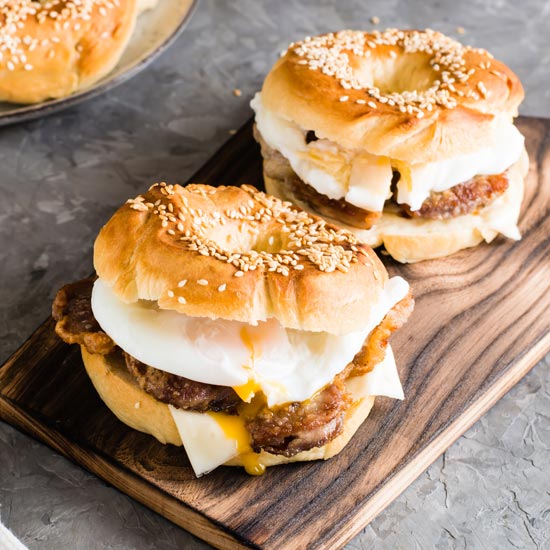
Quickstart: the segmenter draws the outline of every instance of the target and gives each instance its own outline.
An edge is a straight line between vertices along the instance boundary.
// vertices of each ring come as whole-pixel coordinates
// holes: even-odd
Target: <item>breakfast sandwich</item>
[[[160,183],[123,205],[102,229],[93,246],[96,277],[64,286],[57,295],[53,307],[57,332],[64,341],[81,346],[85,369],[103,401],[124,424],[154,436],[161,442],[184,446],[197,477],[221,465],[244,466],[250,474],[262,473],[268,465],[329,458],[340,452],[367,416],[377,395],[404,398],[388,338],[405,322],[414,305],[408,285],[401,277],[390,277],[370,246],[360,243],[353,234],[252,187],[213,187],[197,184],[183,186]]]
[[[261,146],[265,184],[267,191],[347,228],[372,247],[384,245],[388,253],[400,262],[414,262],[448,255],[502,235],[519,240],[518,220],[528,162],[523,137],[512,122],[525,93],[517,76],[485,50],[465,46],[438,32],[390,29],[383,32],[343,31],[312,37],[293,44],[275,64],[251,104],[255,114],[255,137]]]

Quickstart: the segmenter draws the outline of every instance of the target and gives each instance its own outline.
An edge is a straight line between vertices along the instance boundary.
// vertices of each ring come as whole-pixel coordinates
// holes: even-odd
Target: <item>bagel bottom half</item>
[[[140,388],[125,366],[122,357],[115,354],[107,355],[91,354],[81,345],[82,357],[87,373],[100,397],[112,412],[124,423],[134,429],[151,435],[164,444],[183,445],[182,441],[168,406],[153,397]],[[301,452],[290,458],[261,451],[259,458],[260,463],[267,467],[293,462],[328,459],[339,453],[346,445],[368,415],[374,403],[374,396],[366,396],[354,403],[346,413],[342,433],[324,446]],[[225,463],[230,466],[244,466],[242,458],[238,456]]]
[[[484,240],[489,243],[500,233],[517,240],[520,236],[516,226],[524,193],[524,179],[528,171],[529,163],[525,149],[519,160],[508,169],[509,186],[506,192],[476,214],[465,215],[446,220],[410,219],[402,216],[396,211],[385,209],[382,216],[370,230],[364,230],[351,227],[336,220],[328,220],[352,232],[362,241],[374,248],[383,245],[391,256],[396,260],[403,263],[411,263],[448,256],[463,249],[476,246]],[[264,172],[264,179],[267,192],[284,200],[288,200],[308,211],[312,212],[311,207],[301,201],[294,195],[291,187],[286,180],[271,178]]]

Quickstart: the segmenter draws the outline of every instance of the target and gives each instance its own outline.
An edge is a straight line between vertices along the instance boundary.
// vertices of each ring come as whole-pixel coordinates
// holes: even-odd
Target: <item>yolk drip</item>
[[[246,383],[239,386],[233,387],[233,388],[242,401],[249,403],[253,398],[257,392],[261,390],[261,386],[254,378],[250,378]],[[251,334],[245,325],[240,332],[240,337],[245,346],[247,347],[250,353],[251,364],[254,365],[254,361],[257,354],[255,343]]]
[[[254,452],[250,445],[250,436],[246,429],[242,418],[238,416],[234,416],[222,413],[207,412],[207,414],[214,419],[225,435],[227,439],[231,439],[235,441],[238,454],[242,461],[246,472],[251,475],[260,475],[264,473],[266,467],[260,461],[260,454]]]
[[[239,386],[232,387],[242,401],[249,403],[257,392],[261,390],[260,384],[253,379],[249,379],[246,383]]]
[[[245,346],[247,347],[250,352],[252,361],[253,364],[255,355],[254,343],[250,334],[245,325],[241,330],[240,333],[240,337]]]

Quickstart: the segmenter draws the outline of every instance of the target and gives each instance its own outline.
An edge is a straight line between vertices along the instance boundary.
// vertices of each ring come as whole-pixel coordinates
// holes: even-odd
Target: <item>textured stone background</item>
[[[0,361],[4,361],[47,315],[55,291],[62,283],[91,272],[91,245],[99,228],[122,201],[155,180],[184,181],[227,139],[229,130],[237,127],[251,115],[247,103],[278,53],[292,40],[310,34],[347,27],[370,28],[373,14],[381,18],[380,27],[431,27],[456,36],[457,25],[465,28],[464,42],[487,48],[519,73],[528,92],[521,113],[550,117],[550,3],[541,1],[471,0],[457,2],[388,0],[370,1],[314,1],[202,0],[189,26],[171,49],[148,70],[111,93],[50,118],[0,130],[0,193]],[[439,459],[377,519],[349,544],[348,549],[550,548],[550,364],[547,358]],[[0,518],[32,549],[56,550],[60,548],[204,549],[203,543],[7,425],[0,423]],[[242,98],[231,95],[235,86],[243,90]]]

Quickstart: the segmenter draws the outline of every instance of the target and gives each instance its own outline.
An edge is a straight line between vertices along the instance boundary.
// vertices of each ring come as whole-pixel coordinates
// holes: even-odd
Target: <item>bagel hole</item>
[[[216,243],[221,247],[231,253],[246,253],[252,251],[258,252],[277,253],[285,248],[286,234],[274,233],[254,234],[240,223],[228,223],[222,226],[215,227],[206,232],[206,237]]]
[[[264,235],[258,235],[256,242],[253,244],[252,249],[257,252],[265,252],[273,254],[279,252],[285,248],[283,239],[281,234],[268,234]]]
[[[356,78],[365,86],[376,86],[382,94],[410,92],[423,92],[432,87],[439,76],[429,63],[431,56],[421,52],[415,53],[403,53],[394,59],[388,55],[368,58],[356,67]]]

